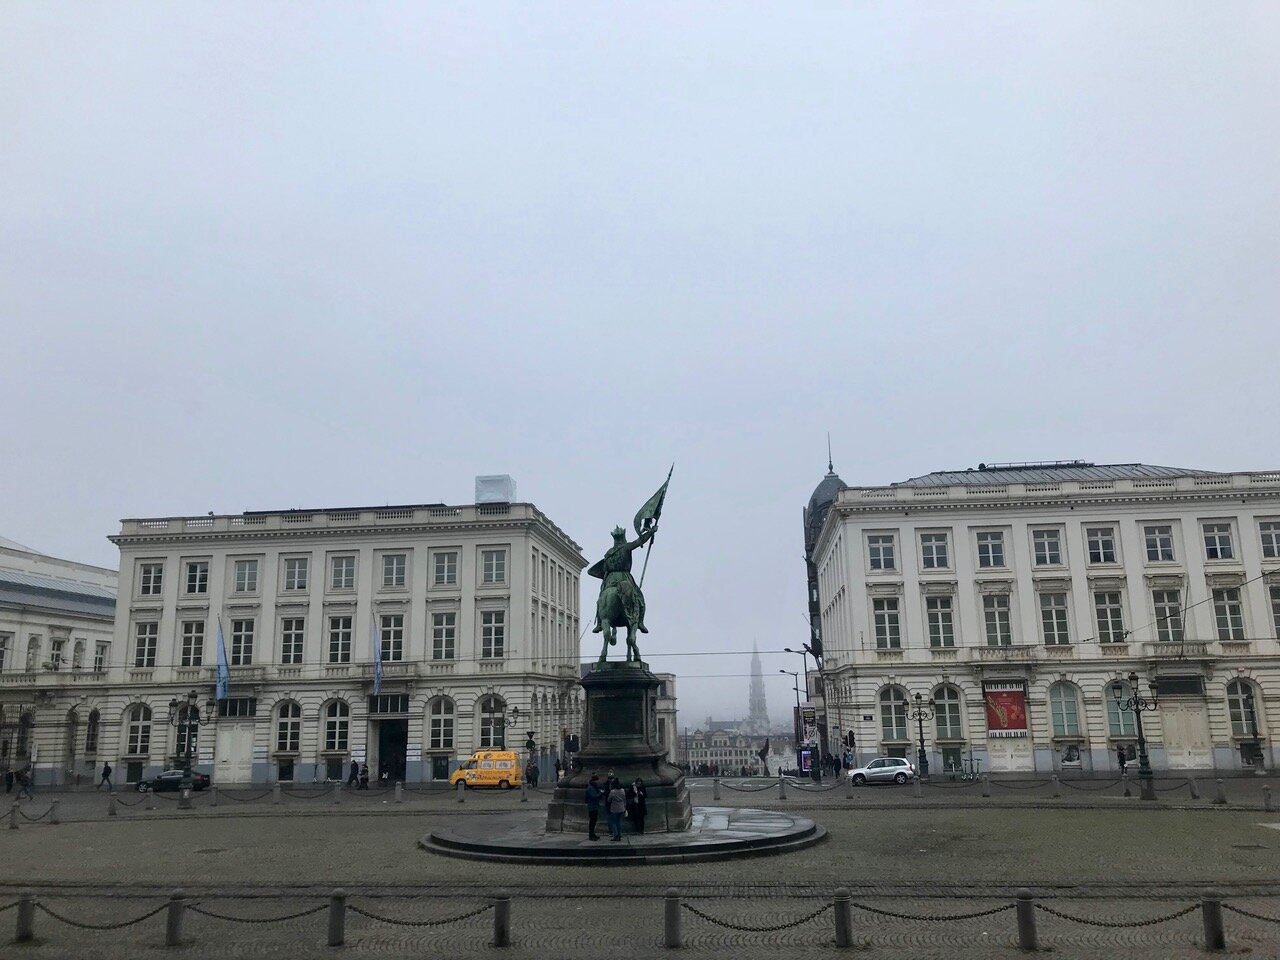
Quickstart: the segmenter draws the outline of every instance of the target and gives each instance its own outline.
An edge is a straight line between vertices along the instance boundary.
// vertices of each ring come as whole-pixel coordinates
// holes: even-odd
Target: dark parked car
[[[151,790],[157,792],[176,792],[180,791],[185,772],[177,768],[165,771],[156,777],[138,782],[137,787],[138,791]],[[203,790],[209,787],[211,783],[211,776],[191,770],[192,789],[196,791]]]

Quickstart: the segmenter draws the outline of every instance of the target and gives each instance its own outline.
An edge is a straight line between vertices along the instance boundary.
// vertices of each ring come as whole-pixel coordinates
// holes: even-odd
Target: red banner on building
[[[989,737],[1028,737],[1028,722],[1026,706],[1025,687],[1022,683],[990,683],[984,687],[985,708]]]

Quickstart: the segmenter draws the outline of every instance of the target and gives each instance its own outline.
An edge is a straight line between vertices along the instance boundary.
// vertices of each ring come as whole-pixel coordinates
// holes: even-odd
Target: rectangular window
[[[331,561],[331,568],[330,589],[336,591],[355,589],[355,578],[356,558],[352,556],[334,556]]]
[[[1113,527],[1091,527],[1086,529],[1086,536],[1088,555],[1088,563],[1093,564],[1113,564],[1117,562],[1115,532]]]
[[[948,569],[950,565],[949,560],[948,534],[944,533],[925,533],[920,535],[922,564],[922,569]]]
[[[1280,559],[1280,522],[1274,521],[1263,521],[1259,525],[1262,553],[1263,559]]]
[[[217,717],[252,717],[256,715],[256,698],[251,697],[245,698],[230,698],[217,701]]]
[[[347,664],[351,662],[352,637],[352,626],[353,618],[349,616],[330,616],[329,621],[329,635],[328,662],[332,664]]]
[[[481,557],[482,563],[482,584],[500,584],[506,582],[506,551],[499,549],[482,551]]]
[[[1003,533],[999,531],[984,531],[976,534],[979,568],[997,568],[1005,566]]]
[[[368,699],[368,713],[373,714],[403,714],[409,712],[409,696],[405,694],[381,694],[376,696],[370,695]]]
[[[283,588],[287,591],[303,591],[308,590],[309,558],[286,558],[284,562],[285,583]]]
[[[1039,566],[1050,565],[1058,565],[1062,564],[1061,536],[1060,531],[1056,529],[1033,530],[1033,547],[1034,563]]]
[[[234,568],[234,592],[239,593],[255,593],[258,589],[258,562],[255,558],[248,560],[236,560]]]
[[[930,644],[934,648],[949,647],[955,647],[953,612],[953,603],[951,597],[926,597],[926,606]]]
[[[1098,635],[1098,640],[1102,643],[1116,643],[1123,642],[1127,636],[1124,626],[1121,596],[1120,592],[1102,591],[1094,593],[1095,611]]]
[[[232,642],[230,656],[230,665],[236,666],[251,665],[253,661],[253,649],[255,621],[250,618],[232,620]]]
[[[380,659],[385,662],[401,661],[403,658],[404,614],[383,614],[380,619]]]
[[[193,561],[186,564],[186,594],[191,595],[202,595],[208,593],[209,565],[208,561]]]
[[[457,584],[458,553],[454,551],[439,551],[434,554],[433,585],[438,586],[453,586]]]
[[[875,534],[867,536],[869,565],[871,570],[896,570],[895,545],[895,537],[891,534]]]
[[[1231,530],[1230,523],[1207,523],[1202,526],[1207,560],[1230,560],[1234,558]]]
[[[154,667],[156,663],[156,655],[158,636],[158,623],[152,622],[135,624],[135,649],[134,666],[139,668]]]
[[[6,660],[12,634],[4,634],[0,636],[0,671],[3,671]]]
[[[281,620],[281,663],[285,665],[298,665],[303,663],[305,617],[286,617]]]
[[[1062,593],[1041,593],[1039,597],[1044,642],[1048,645],[1069,645],[1067,595]]]
[[[1157,640],[1164,642],[1182,642],[1184,638],[1180,590],[1155,590],[1152,594],[1156,626]]]
[[[1175,558],[1171,525],[1149,525],[1144,528],[1144,535],[1146,554],[1148,562],[1172,562]]]
[[[203,664],[203,650],[205,638],[205,622],[201,620],[194,621],[183,621],[181,627],[181,638],[180,667],[197,667]]]
[[[984,621],[987,646],[1009,646],[1012,642],[1010,604],[1010,597],[1004,593],[983,596]]]
[[[95,672],[102,672],[106,670],[109,657],[109,644],[104,642],[97,642],[95,649],[94,663],[93,668]]]
[[[456,613],[452,612],[433,613],[432,620],[432,660],[451,660],[456,658]]]
[[[382,576],[382,588],[403,588],[406,584],[407,557],[403,554],[385,554],[382,558],[383,571]]]
[[[1271,607],[1273,619],[1273,627],[1276,637],[1280,639],[1280,586],[1271,586],[1269,591],[1270,595]]]
[[[505,650],[505,611],[482,611],[481,658],[503,658]]]
[[[284,753],[296,753],[300,751],[300,742],[301,724],[300,711],[295,712],[296,706],[292,710],[282,711],[277,723],[277,752]],[[290,766],[290,775],[288,779],[292,780],[292,761],[281,761],[281,767],[287,762]]]
[[[162,594],[163,580],[163,563],[142,563],[139,569],[139,596],[158,596]]]
[[[1245,640],[1245,634],[1240,590],[1236,588],[1212,590],[1212,596],[1218,640]]]
[[[873,606],[874,629],[877,649],[901,649],[901,631],[899,601],[897,598],[874,598]]]

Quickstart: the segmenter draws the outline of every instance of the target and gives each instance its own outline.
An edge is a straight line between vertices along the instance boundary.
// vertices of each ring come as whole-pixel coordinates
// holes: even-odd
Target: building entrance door
[[[1030,740],[1026,738],[990,737],[988,741],[988,764],[991,772],[1025,772],[1034,770],[1033,754]]]
[[[405,776],[408,733],[408,723],[407,719],[384,719],[377,721],[377,741],[376,768],[371,766],[371,772],[381,780],[385,773],[387,782],[403,781]]]
[[[221,721],[216,724],[215,756],[213,784],[224,784],[247,783],[251,781],[252,771],[252,759],[253,725]]]
[[[1195,701],[1161,700],[1158,712],[1163,726],[1166,761],[1169,769],[1209,769],[1213,767],[1213,762],[1206,703]]]

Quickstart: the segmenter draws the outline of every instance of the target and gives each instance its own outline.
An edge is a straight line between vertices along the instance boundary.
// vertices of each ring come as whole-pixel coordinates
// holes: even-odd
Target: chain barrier
[[[929,780],[921,780],[920,782],[925,786],[941,789],[963,789],[979,785],[977,781],[972,781],[952,783],[948,783]]]
[[[327,797],[332,797],[332,790],[327,788],[317,792],[302,792],[282,789],[281,793],[286,796],[307,800],[314,799],[321,799]]]
[[[993,780],[989,781],[991,785],[1007,789],[1024,790],[1035,789],[1049,784],[1051,780],[1036,781],[1024,784],[1015,784],[1011,782],[1003,782]]]
[[[208,910],[198,905],[188,905],[187,909],[193,913],[219,920],[242,923],[254,924],[273,923],[290,921],[318,913],[329,908],[327,903],[284,916],[263,918],[251,917],[243,917],[227,915]]]
[[[25,811],[20,808],[18,811],[22,818],[28,822],[38,822],[49,816],[53,810],[52,806],[42,814],[34,817],[27,815]]]
[[[137,800],[130,802],[123,799],[117,795],[116,802],[123,806],[128,807],[137,806],[145,801],[145,796]]]
[[[231,800],[237,802],[254,802],[270,795],[272,791],[268,790],[254,796],[248,797],[237,797],[225,792],[220,792],[219,799]]]
[[[78,921],[54,911],[41,902],[37,901],[35,907],[55,919],[65,924],[81,929],[102,931],[120,929],[138,924],[154,916],[167,909],[168,903],[162,904],[151,911],[139,917],[117,923],[99,924],[92,924]]]
[[[720,927],[740,932],[775,932],[793,928],[810,921],[820,916],[833,908],[833,904],[827,903],[817,910],[809,914],[794,920],[786,921],[776,925],[750,926],[726,921],[713,917],[685,902],[681,902],[681,907],[698,917]]]
[[[0,913],[5,912],[18,906],[18,901],[15,901],[0,908]]]
[[[1108,781],[1098,786],[1086,786],[1065,780],[1060,780],[1060,785],[1074,790],[1086,792],[1097,792],[1108,789],[1121,783],[1121,778]]]
[[[762,786],[738,786],[722,781],[721,787],[739,792],[750,793],[761,792],[767,790],[777,789],[778,784],[775,782],[766,784]]]
[[[792,782],[790,786],[802,792],[826,792],[840,788],[843,785],[837,781],[829,786],[808,786]]]
[[[963,913],[939,916],[929,915],[917,915],[898,912],[873,907],[863,904],[852,902],[852,907],[874,914],[892,918],[918,922],[937,921],[951,921],[972,919],[994,915],[1009,910],[1015,909],[1015,904],[1008,903],[982,910]]]
[[[1157,792],[1169,792],[1190,787],[1190,781],[1184,781],[1167,787],[1162,787],[1156,786],[1153,782],[1153,789]]]
[[[1267,916],[1249,911],[1243,908],[1237,907],[1229,903],[1225,902],[1221,904],[1223,909],[1249,918],[1270,923],[1280,924],[1280,918]]]
[[[1034,905],[1042,911],[1058,918],[1091,926],[1105,928],[1137,928],[1150,926],[1174,920],[1200,909],[1200,904],[1193,904],[1169,914],[1139,921],[1120,921],[1098,920],[1068,915],[1055,910],[1038,902]]]
[[[447,918],[422,920],[406,920],[381,916],[364,910],[353,904],[348,904],[347,909],[370,920],[399,926],[420,927],[438,927],[472,918],[494,908],[494,904],[488,903],[468,912]]]

